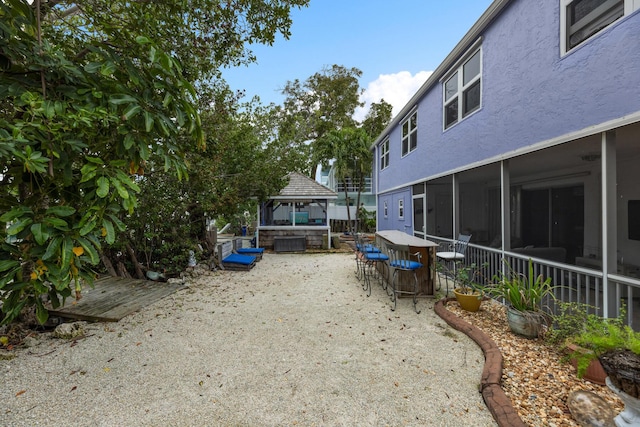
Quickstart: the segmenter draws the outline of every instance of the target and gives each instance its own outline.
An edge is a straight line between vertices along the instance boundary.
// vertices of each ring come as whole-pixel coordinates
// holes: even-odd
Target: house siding
[[[401,119],[387,133],[390,137],[390,166],[377,174],[376,185],[379,194],[425,178],[443,175],[454,170],[528,147],[593,126],[640,112],[640,17],[639,10],[623,18],[563,57],[560,52],[560,5],[558,1],[533,2],[524,0],[517,0],[510,3],[482,33],[482,103],[480,109],[443,132],[442,86],[437,80],[418,102],[418,148],[405,157],[401,157]],[[410,197],[405,203],[405,222],[410,209]]]

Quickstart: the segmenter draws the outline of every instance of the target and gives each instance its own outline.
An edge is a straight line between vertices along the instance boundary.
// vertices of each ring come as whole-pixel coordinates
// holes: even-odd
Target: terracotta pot
[[[599,360],[597,359],[592,360],[586,370],[582,378],[591,382],[601,385],[605,385],[605,382],[607,375]],[[567,349],[571,352],[577,352],[575,351],[586,352],[590,352],[592,351],[582,347],[568,341],[566,344]],[[570,362],[577,371],[577,362],[575,359],[571,359]]]
[[[478,311],[482,301],[482,296],[478,291],[472,294],[464,293],[460,292],[457,288],[453,291],[457,301],[462,309],[469,311],[474,312]]]

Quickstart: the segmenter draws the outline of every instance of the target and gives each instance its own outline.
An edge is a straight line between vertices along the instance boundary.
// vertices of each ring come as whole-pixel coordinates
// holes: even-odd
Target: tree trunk
[[[349,231],[353,236],[354,232],[354,227],[352,226],[351,219],[350,209],[347,184],[346,180],[343,180],[345,197],[345,202],[347,211],[348,225],[348,229]]]
[[[120,260],[117,265],[117,272],[118,272],[117,276],[127,278],[131,278],[131,276],[124,265]]]
[[[104,253],[105,252],[100,252],[100,258],[108,273],[112,276],[118,276],[118,275],[110,260]]]
[[[141,266],[137,259],[135,252],[131,246],[127,243],[126,247],[129,254],[131,260],[134,266],[135,271],[137,279],[145,279],[145,275]]]

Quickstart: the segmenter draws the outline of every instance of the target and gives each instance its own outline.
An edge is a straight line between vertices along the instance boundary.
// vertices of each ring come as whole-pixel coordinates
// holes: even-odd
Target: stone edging
[[[480,384],[480,391],[487,407],[500,427],[527,427],[522,420],[501,387],[502,367],[502,356],[500,350],[492,339],[478,328],[470,324],[450,311],[445,307],[446,303],[456,299],[449,297],[437,301],[433,310],[448,324],[455,329],[467,335],[479,345],[485,357],[485,361]]]

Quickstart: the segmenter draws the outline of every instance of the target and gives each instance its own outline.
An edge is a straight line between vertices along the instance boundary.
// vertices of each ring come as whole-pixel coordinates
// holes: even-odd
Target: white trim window
[[[408,154],[413,151],[417,148],[417,111],[414,111],[402,124],[402,158]]]
[[[464,61],[443,83],[443,107],[444,129],[447,129],[481,108],[481,95],[482,53],[481,49],[478,49],[469,56]]]
[[[384,218],[388,218],[388,203],[389,202],[385,201],[383,203],[383,212]]]
[[[403,199],[399,199],[398,202],[398,218],[400,219],[404,219],[404,201]]]
[[[386,138],[380,145],[380,170],[383,170],[389,166],[389,138]]]
[[[636,0],[560,0],[561,24],[561,51],[563,55],[584,42],[624,16],[640,8],[640,1]]]

